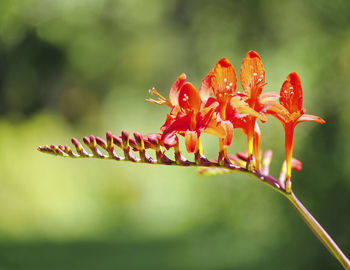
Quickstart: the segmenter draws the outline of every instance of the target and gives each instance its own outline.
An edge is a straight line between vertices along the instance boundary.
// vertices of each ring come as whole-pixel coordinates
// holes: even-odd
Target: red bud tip
[[[122,139],[122,144],[123,148],[128,148],[129,146],[129,133],[127,131],[123,130],[121,135]]]
[[[91,143],[95,141],[96,139],[94,135],[90,135],[90,137],[89,138]]]
[[[136,132],[133,134],[135,139],[138,144],[140,144],[142,140],[142,135],[138,132]]]
[[[125,130],[123,130],[121,134],[122,135],[122,139],[125,140],[128,138],[129,138],[129,133]]]
[[[86,137],[83,137],[83,141],[86,145],[90,145],[90,141],[88,137],[84,136]]]
[[[72,144],[76,145],[75,146],[75,147],[79,147],[80,143],[76,138],[72,138],[71,140]]]
[[[131,137],[129,139],[129,143],[132,148],[137,149],[138,149],[138,146],[135,139]]]
[[[107,141],[111,140],[112,136],[112,134],[109,130],[107,133],[106,131],[106,137]]]
[[[161,136],[161,134],[157,133],[151,133],[149,134],[148,134],[144,136],[144,140],[149,142],[151,144],[157,146],[159,143]]]
[[[101,146],[103,148],[107,148],[107,144],[102,138],[98,137],[94,138],[96,139],[97,144]]]
[[[118,146],[119,147],[121,147],[122,143],[122,141],[121,137],[118,136],[118,137],[114,135],[112,135],[113,140],[114,144]]]

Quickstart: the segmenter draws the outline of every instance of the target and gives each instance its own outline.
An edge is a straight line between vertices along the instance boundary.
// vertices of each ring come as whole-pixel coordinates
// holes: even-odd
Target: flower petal
[[[218,101],[216,101],[218,100],[212,97],[209,97],[204,106],[204,108],[210,108],[214,110],[215,111],[219,111],[220,108],[219,107],[220,105]]]
[[[208,107],[206,107],[196,114],[196,125],[195,129],[198,131],[202,131],[206,129],[212,118],[213,120],[214,111],[212,108]]]
[[[211,95],[212,95],[213,91],[211,84],[211,80],[213,75],[213,71],[210,71],[203,80],[201,86],[199,90],[199,94],[202,100],[203,101],[207,101]]]
[[[292,157],[292,162],[291,167],[292,167],[291,169],[295,171],[301,171],[302,169],[302,162],[297,159],[293,158]]]
[[[259,98],[260,99],[260,103],[267,103],[275,101],[279,99],[280,95],[279,93],[275,92],[265,92],[267,93],[262,93]]]
[[[298,111],[302,110],[303,102],[303,95],[300,77],[299,77],[298,73],[294,72],[288,75],[287,78],[283,84],[281,88],[279,101],[291,114]]]
[[[237,77],[236,72],[233,66],[229,60],[225,58],[221,58],[216,65],[213,70],[213,76],[211,76],[211,86],[217,98],[221,98],[220,97],[228,94],[232,94],[235,92],[237,85]]]
[[[219,138],[224,138],[226,135],[226,131],[223,126],[222,126],[217,118],[218,117],[213,117],[204,131],[204,132],[218,137]]]
[[[320,117],[314,115],[304,114],[300,116],[297,121],[297,124],[302,122],[309,121],[313,121],[317,122],[321,124],[324,124],[325,122],[325,120],[324,120]]]
[[[190,124],[192,113],[186,114],[181,114],[179,113],[175,118],[172,116],[168,114],[167,117],[165,124],[161,127],[161,131],[163,132],[162,137],[162,139],[170,133],[175,132],[183,132],[189,129],[190,129]]]
[[[250,98],[254,99],[261,94],[263,86],[265,85],[265,70],[261,58],[257,53],[253,51],[249,51],[244,58],[241,66],[240,75],[241,84],[243,88],[243,92],[249,96]]]
[[[224,140],[224,144],[228,146],[231,145],[233,138],[234,134],[234,130],[233,125],[230,121],[222,121],[221,124],[223,127],[226,133],[225,139]]]
[[[198,136],[196,131],[191,131],[187,130],[185,133],[185,142],[186,148],[189,153],[191,153],[195,152],[197,146],[198,140]]]
[[[186,80],[186,77],[185,73],[182,73],[173,84],[171,87],[169,94],[169,99],[171,104],[174,106],[178,105],[178,99],[179,93],[182,87]]]
[[[239,97],[238,96],[234,96],[236,97],[231,98],[230,105],[237,109],[240,114],[245,114],[250,115],[259,119],[263,122],[266,122],[267,120],[265,116],[259,113],[253,109]]]
[[[182,109],[187,110],[192,110],[196,112],[200,111],[201,103],[201,99],[198,92],[194,86],[193,85],[193,84],[186,82],[182,87],[179,94],[178,99],[179,104]]]
[[[287,109],[283,106],[280,104],[273,102],[272,102],[268,104],[268,109],[267,107],[266,113],[271,115],[275,117],[282,122],[282,124],[286,123],[287,122],[291,119],[291,115]]]

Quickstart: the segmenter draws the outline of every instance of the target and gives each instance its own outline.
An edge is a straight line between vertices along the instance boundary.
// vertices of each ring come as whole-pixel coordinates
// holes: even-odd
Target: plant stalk
[[[350,270],[350,261],[341,250],[334,241],[328,234],[311,214],[305,207],[298,199],[292,191],[290,194],[284,194],[292,204],[298,213],[318,238],[328,250],[341,264],[346,270]]]

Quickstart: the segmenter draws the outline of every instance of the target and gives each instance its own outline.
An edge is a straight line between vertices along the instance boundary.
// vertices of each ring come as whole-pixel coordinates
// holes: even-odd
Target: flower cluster
[[[298,74],[294,72],[289,74],[282,85],[280,93],[272,92],[261,93],[266,84],[265,71],[261,58],[255,51],[249,51],[243,60],[240,71],[240,81],[242,88],[241,92],[237,92],[237,76],[236,71],[230,61],[225,58],[220,59],[213,69],[205,76],[198,91],[192,83],[186,81],[186,75],[182,74],[178,77],[171,87],[168,100],[153,88],[150,93],[157,95],[159,99],[147,99],[153,103],[169,106],[171,109],[161,130],[160,140],[162,145],[169,147],[175,146],[178,142],[177,134],[184,137],[186,148],[189,153],[194,153],[198,156],[204,154],[200,138],[202,132],[211,134],[218,137],[219,145],[218,163],[223,164],[232,162],[226,150],[231,145],[234,135],[234,129],[240,128],[247,137],[248,149],[246,166],[248,170],[260,171],[261,165],[261,152],[260,147],[261,135],[257,119],[262,123],[267,122],[266,115],[271,115],[280,120],[283,125],[285,132],[286,164],[286,178],[285,185],[286,191],[291,191],[291,181],[292,159],[294,143],[294,129],[297,124],[304,121],[315,121],[321,123],[326,123],[321,117],[305,114],[303,107],[303,96],[301,82]]]
[[[306,114],[303,105],[303,95],[300,77],[296,72],[290,73],[282,85],[280,93],[272,92],[261,93],[266,84],[265,71],[261,58],[256,52],[250,51],[245,55],[240,71],[240,81],[242,88],[242,92],[237,92],[237,77],[235,69],[228,59],[224,58],[220,59],[213,69],[205,76],[198,91],[192,83],[186,81],[186,76],[183,72],[171,86],[168,100],[154,88],[149,93],[157,95],[158,99],[147,99],[152,103],[169,106],[170,110],[161,129],[161,133],[152,133],[144,135],[136,132],[131,135],[124,130],[119,137],[110,132],[106,132],[106,140],[92,135],[83,138],[83,142],[87,148],[74,137],[71,141],[75,148],[76,153],[67,145],[46,145],[37,147],[39,151],[57,156],[76,158],[95,158],[138,163],[186,166],[198,166],[199,174],[214,175],[236,171],[245,172],[257,177],[259,180],[285,195],[318,238],[346,269],[349,269],[350,262],[327,233],[296,197],[292,190],[291,170],[302,170],[302,163],[293,158],[294,138],[294,129],[298,123],[306,121],[313,121],[323,124],[324,120],[317,116]],[[259,121],[264,124],[267,120],[266,115],[274,116],[282,123],[285,133],[285,146],[286,158],[283,163],[281,173],[278,179],[269,174],[269,170],[272,159],[272,151],[267,149],[262,156],[260,147],[261,137]],[[219,146],[218,158],[208,160],[204,154],[201,139],[202,132],[212,134],[218,138]],[[247,136],[248,152],[228,155],[228,148],[233,141],[234,131],[237,127]],[[187,151],[194,154],[194,161],[189,160],[184,157],[180,150],[178,135],[183,136]],[[170,158],[167,154],[169,149],[173,150],[175,158]]]
[[[72,142],[76,150],[75,154],[68,145],[47,145],[38,147],[39,151],[65,157],[80,158],[95,158],[156,164],[190,166],[202,166],[199,173],[210,174],[224,173],[234,170],[252,173],[264,182],[287,194],[291,194],[291,170],[301,170],[302,163],[293,158],[294,138],[294,128],[298,123],[306,121],[315,121],[321,123],[326,122],[318,116],[305,114],[301,82],[298,74],[294,72],[288,75],[281,88],[280,93],[272,92],[261,93],[266,84],[265,71],[261,58],[256,52],[250,51],[245,55],[240,71],[240,81],[242,88],[241,92],[237,91],[237,76],[234,66],[225,58],[220,59],[213,69],[205,76],[198,90],[192,83],[186,81],[188,77],[183,73],[177,78],[171,87],[168,100],[154,88],[149,92],[156,95],[158,99],[148,99],[150,102],[170,107],[170,111],[167,115],[164,123],[161,128],[161,133],[152,133],[145,135],[136,132],[131,137],[125,130],[119,137],[107,131],[106,140],[92,135],[83,138],[83,142],[90,150],[90,154],[77,139],[73,138]],[[263,123],[267,121],[267,114],[276,117],[283,125],[285,132],[285,141],[286,159],[282,166],[280,179],[276,179],[269,175],[269,167],[272,157],[272,151],[267,150],[262,157],[260,146],[261,138],[259,122]],[[204,156],[201,138],[202,132],[211,134],[218,137],[219,151],[217,158],[209,160]],[[240,129],[247,136],[248,152],[234,155],[228,155],[228,148],[232,143],[235,129]],[[188,160],[181,154],[178,135],[183,136],[187,151],[194,154],[194,161]],[[169,158],[165,152],[170,149],[174,149],[174,159]],[[150,156],[146,151],[155,151],[155,159]],[[117,147],[122,151],[122,156],[116,153]],[[138,151],[139,157],[135,156]]]

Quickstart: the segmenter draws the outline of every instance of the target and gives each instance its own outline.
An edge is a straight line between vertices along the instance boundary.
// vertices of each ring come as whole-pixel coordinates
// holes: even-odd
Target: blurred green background
[[[285,199],[254,179],[244,175],[234,174],[202,178],[191,168],[140,165],[97,160],[69,160],[36,152],[37,145],[69,143],[70,138],[93,134],[103,137],[108,130],[118,134],[124,129],[143,133],[158,132],[169,109],[145,102],[149,95],[147,90],[153,86],[166,95],[173,81],[184,71],[198,87],[202,79],[221,57],[228,57],[238,70],[246,51],[256,50],[262,57],[266,70],[268,84],[264,91],[278,91],[288,72],[297,71],[302,79],[307,112],[323,117],[328,122],[322,126],[315,123],[300,124],[296,130],[295,156],[304,162],[304,170],[294,175],[294,191],[345,252],[350,255],[350,139],[350,92],[349,85],[350,63],[350,0],[289,1],[285,0],[234,1],[156,0],[0,0],[0,269],[298,269],[342,269],[338,263],[319,242]],[[262,147],[274,149],[273,174],[278,175],[284,152],[282,127],[277,120],[271,118],[263,127]],[[210,158],[217,154],[217,139],[204,136],[205,150]],[[231,153],[246,149],[245,138],[237,131]]]

